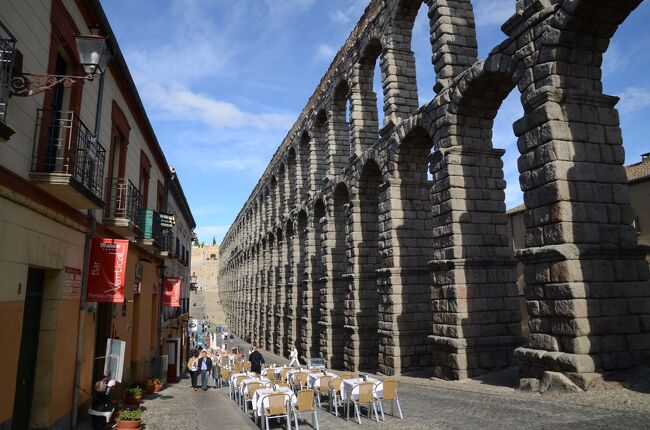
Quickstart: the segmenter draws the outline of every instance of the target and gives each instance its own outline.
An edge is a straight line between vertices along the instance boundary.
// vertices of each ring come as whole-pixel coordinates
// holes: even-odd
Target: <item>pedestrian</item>
[[[259,352],[257,347],[255,347],[253,352],[251,353],[249,357],[249,361],[251,364],[251,372],[253,372],[259,374],[261,373],[261,364],[265,363],[264,359],[260,352]]]
[[[212,360],[207,355],[207,351],[203,350],[199,359],[197,366],[200,372],[201,378],[201,383],[203,391],[207,391],[208,387],[208,376],[212,369]]]
[[[211,358],[213,363],[212,374],[214,381],[214,388],[217,388],[219,381],[221,373],[221,369],[220,354],[218,350],[214,350]]]
[[[197,384],[198,362],[198,352],[194,351],[191,358],[188,360],[187,367],[190,373],[191,381],[191,385],[196,392],[197,388]]]
[[[297,347],[294,345],[290,353],[290,361],[289,366],[291,367],[295,365],[295,366],[299,366],[298,353]]]

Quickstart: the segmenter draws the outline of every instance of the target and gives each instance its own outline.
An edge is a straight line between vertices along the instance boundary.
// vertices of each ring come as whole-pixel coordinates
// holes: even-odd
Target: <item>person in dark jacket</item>
[[[257,347],[255,347],[253,352],[249,354],[249,361],[251,364],[251,371],[255,373],[260,374],[261,372],[261,365],[265,362],[263,357],[260,352],[259,352]]]
[[[211,358],[207,356],[207,351],[203,350],[198,361],[197,366],[199,371],[200,371],[202,387],[203,391],[207,391],[208,387],[208,374],[209,376],[213,365]]]

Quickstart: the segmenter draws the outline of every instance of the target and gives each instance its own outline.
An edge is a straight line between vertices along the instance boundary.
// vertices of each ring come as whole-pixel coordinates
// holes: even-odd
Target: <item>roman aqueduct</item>
[[[234,222],[221,245],[220,295],[231,329],[238,336],[284,355],[296,343],[303,357],[323,356],[331,367],[396,374],[428,369],[446,379],[460,379],[519,364],[521,378],[541,378],[546,371],[561,372],[585,389],[597,374],[647,362],[650,350],[650,294],[645,250],[637,245],[623,164],[624,151],[616,104],[619,99],[602,93],[601,64],[611,36],[642,0],[513,0],[514,15],[503,24],[504,41],[493,49],[485,60],[479,60],[471,0],[427,0],[436,94],[432,101],[419,106],[411,39],[413,22],[423,0],[373,0],[327,71]],[[520,94],[525,115],[512,126],[518,140],[520,184],[525,204],[525,247],[514,255],[507,238],[502,154],[491,142],[493,121],[504,98],[516,89]],[[377,99],[372,86],[375,61],[381,65],[384,121],[378,124]],[[524,307],[517,287],[515,270],[518,260],[524,266]],[[522,332],[523,317],[529,322]]]

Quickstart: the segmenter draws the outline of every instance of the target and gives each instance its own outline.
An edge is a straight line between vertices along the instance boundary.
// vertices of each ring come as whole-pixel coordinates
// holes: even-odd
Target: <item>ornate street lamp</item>
[[[12,78],[12,94],[21,97],[31,96],[45,91],[61,83],[65,87],[70,87],[79,80],[92,80],[95,76],[100,75],[105,72],[108,64],[112,57],[112,54],[107,42],[107,37],[91,34],[89,35],[77,35],[75,36],[79,58],[79,62],[86,74],[85,76],[54,75],[50,74],[36,74],[20,72]]]

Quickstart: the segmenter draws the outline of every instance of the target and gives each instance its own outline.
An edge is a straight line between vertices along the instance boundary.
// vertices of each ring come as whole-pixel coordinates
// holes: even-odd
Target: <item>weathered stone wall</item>
[[[650,298],[647,263],[636,241],[623,163],[623,149],[615,98],[602,94],[600,65],[610,37],[641,0],[516,0],[515,14],[502,26],[507,38],[484,60],[478,61],[472,2],[468,0],[427,0],[436,97],[419,108],[414,62],[410,44],[413,23],[422,0],[372,0],[272,160],[221,245],[221,296],[229,323],[237,334],[285,355],[291,343],[297,343],[302,355],[322,355],[331,366],[395,374],[431,368],[437,376],[453,379],[466,378],[520,363],[522,378],[541,378],[546,371],[561,371],[584,388],[600,372],[629,367],[647,360],[650,343]],[[523,265],[529,334],[521,336],[522,307],[517,285],[516,260],[509,243],[504,201],[503,152],[491,143],[493,120],[505,96],[517,88],[526,114],[512,127],[518,139],[520,184],[524,193],[525,247],[515,255]],[[376,96],[372,89],[372,71],[376,60],[381,64],[384,122],[378,125]],[[346,104],[350,104],[350,123],[346,121]]]

